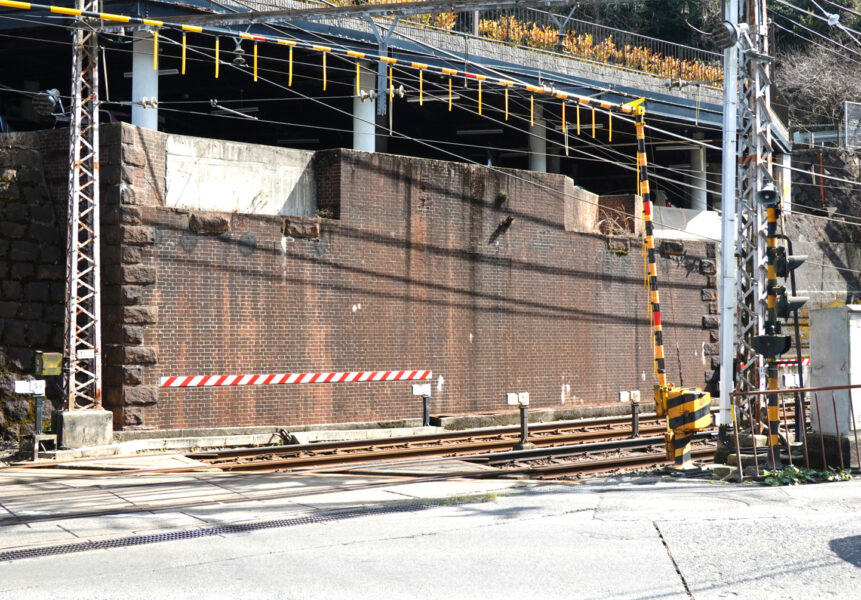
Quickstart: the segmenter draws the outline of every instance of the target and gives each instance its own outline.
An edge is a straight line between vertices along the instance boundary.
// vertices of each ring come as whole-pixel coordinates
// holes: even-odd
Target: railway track
[[[211,452],[200,452],[186,455],[226,471],[298,470],[361,463],[437,457],[460,457],[506,451],[519,441],[519,427],[504,427],[477,431],[449,432],[416,436],[356,441],[323,443]],[[530,426],[529,442],[540,448],[564,446],[626,440],[631,437],[630,418]],[[640,420],[640,434],[650,436],[662,434],[665,428],[655,415]]]

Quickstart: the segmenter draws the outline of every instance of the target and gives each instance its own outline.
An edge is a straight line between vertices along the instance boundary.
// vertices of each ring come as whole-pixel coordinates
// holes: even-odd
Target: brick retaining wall
[[[165,135],[121,124],[104,127],[102,154],[104,293],[105,406],[115,413],[115,428],[179,428],[387,420],[420,416],[421,407],[406,383],[169,390],[157,388],[159,376],[180,375],[417,368],[434,370],[434,414],[503,410],[505,391],[529,391],[535,408],[618,402],[617,391],[637,389],[648,399],[654,381],[642,249],[637,238],[597,234],[598,201],[564,176],[513,171],[507,173],[461,164],[342,150],[318,153],[314,163],[319,213],[331,218],[294,218],[192,212],[164,208]],[[717,320],[713,244],[685,242],[682,256],[659,256],[667,362],[671,382],[702,386],[715,375]]]

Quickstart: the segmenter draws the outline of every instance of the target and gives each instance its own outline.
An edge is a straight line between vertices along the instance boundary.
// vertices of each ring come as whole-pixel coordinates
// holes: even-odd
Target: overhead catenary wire
[[[857,185],[857,182],[852,181],[848,180],[844,180],[848,183],[849,183]],[[320,99],[308,97],[305,99],[309,99],[318,100]],[[698,141],[694,140],[689,140],[693,143],[695,143]],[[403,136],[406,137],[409,139],[409,136]],[[557,143],[558,145],[558,142],[554,142]],[[631,121],[630,119],[629,122]]]
[[[777,16],[810,33],[825,40],[854,55],[861,57],[861,52],[853,49],[832,38],[822,34],[781,13],[772,13],[770,14]]]
[[[63,15],[73,15],[76,11],[73,9],[67,9],[42,5],[17,2],[12,2],[8,0],[0,0],[0,6],[7,5],[13,5],[17,7],[28,6],[54,8]],[[556,89],[545,86],[536,87],[521,81],[504,80],[500,78],[498,81],[513,85],[514,84],[520,85],[528,89],[533,88],[531,92],[541,94],[545,92],[552,94]],[[118,20],[127,19],[134,22],[140,21],[152,26],[157,23],[165,24],[160,21],[156,21],[134,17],[128,17],[121,15],[112,15],[108,13],[93,13],[104,17],[109,20]],[[327,46],[322,46],[301,42],[280,40],[273,40],[280,44],[286,44],[291,46],[291,48],[301,46],[324,52],[331,51],[331,47]],[[217,30],[214,35],[222,34],[226,36],[237,37],[241,39],[251,39],[257,41],[264,39],[259,36],[255,36],[242,32]],[[465,79],[472,77],[481,81],[489,79],[485,76],[467,73],[460,73],[455,69],[450,69],[444,68],[441,70],[447,72],[451,76],[459,76]],[[455,56],[454,60],[459,63],[471,64],[485,70],[489,70],[501,75],[499,72],[473,61],[463,60]],[[586,104],[591,104],[594,108],[594,104],[589,98],[577,97],[579,103]],[[200,28],[182,25],[181,27],[183,31],[190,30],[194,30],[196,33],[199,28],[202,33],[207,33]],[[381,60],[384,60],[393,64],[397,64],[397,59],[389,59],[382,57],[377,57]],[[363,54],[348,50],[344,51],[349,55]],[[604,105],[609,104],[602,101],[593,99],[599,105]],[[216,77],[220,62],[219,60],[216,64]],[[424,64],[421,68],[427,68],[428,64]],[[669,135],[675,135],[671,132],[664,132]],[[415,67],[417,63],[413,62],[411,66]],[[689,140],[693,143],[697,143],[697,140]],[[533,73],[526,76],[535,77]],[[312,34],[317,37],[323,39],[317,34]],[[607,87],[604,91],[612,91]],[[413,39],[408,36],[404,36],[408,39]],[[368,55],[369,58],[373,58],[373,55]],[[557,97],[561,94],[565,94],[564,92],[560,92]],[[331,43],[329,40],[325,39],[324,41]],[[346,48],[346,47],[340,44],[341,48]],[[623,107],[626,105],[613,105]],[[712,149],[719,150],[716,146]],[[677,136],[684,140],[683,136]],[[620,94],[617,91],[612,93]],[[435,54],[430,56],[435,58]],[[647,125],[647,127],[652,128],[651,126]],[[300,30],[304,31],[301,27]]]
[[[831,176],[823,175],[824,178],[832,179],[837,181],[841,181],[851,185],[858,185],[859,182],[857,182],[850,180],[842,180]],[[684,136],[678,136],[679,138],[684,139],[690,143],[703,143],[698,140],[693,140],[689,138],[685,138]],[[65,25],[54,24],[55,26],[69,28],[75,28],[71,25]],[[707,147],[717,149],[717,147],[712,145],[702,144]],[[673,132],[663,131],[665,130],[659,130],[666,134],[673,135]],[[651,129],[657,129],[653,126],[646,125]],[[657,168],[662,168],[661,165],[656,165]],[[68,44],[68,42],[55,42],[60,43]],[[311,62],[302,64],[311,64]],[[45,40],[49,42],[53,40]],[[274,59],[277,60],[284,60],[282,59]]]
[[[482,166],[486,166],[469,158],[413,137],[396,130],[392,130],[392,134],[400,138],[415,142],[467,163]],[[560,194],[559,190],[528,178],[494,166],[489,166],[488,169],[504,176],[555,194]],[[352,114],[342,109],[328,105],[323,101],[311,97],[294,88],[290,88],[274,81],[264,80],[269,84],[289,92],[303,97],[335,112],[354,118]],[[634,219],[642,219],[642,216],[630,214],[625,211],[604,207],[616,213]],[[599,206],[599,202],[592,202],[578,196],[570,195],[573,200],[590,205]],[[707,241],[714,242],[711,238],[693,233],[693,236]],[[376,123],[359,119],[377,128],[380,128]],[[668,225],[664,225],[665,228],[681,231],[681,229]],[[228,62],[227,67],[239,68]],[[569,195],[561,192],[562,197],[569,197]]]
[[[439,147],[435,147],[433,143],[398,132],[391,132],[394,134],[389,137],[395,137],[405,139],[425,145],[431,148],[459,159],[460,160],[474,164],[482,164],[470,159],[456,154]],[[307,100],[311,100],[325,105],[322,100],[308,96],[296,90],[290,90]],[[846,222],[839,219],[831,219],[817,215],[809,215],[816,218],[825,219],[840,223],[844,223]],[[352,114],[337,108],[329,107],[330,108],[344,114],[354,118]],[[536,182],[531,182],[528,180],[524,180],[533,185],[538,185],[549,190],[551,189],[546,186],[542,186]],[[695,235],[694,237],[699,237],[708,241],[714,241],[707,237]],[[639,216],[623,213],[626,217],[639,218]],[[861,182],[856,182],[849,180],[844,180],[855,185],[861,184]],[[275,82],[269,82],[278,87],[284,87]],[[522,119],[526,120],[526,117],[522,115],[517,115]],[[581,199],[577,199],[588,203],[590,202]],[[516,176],[506,173],[510,176],[517,178]],[[670,229],[677,229],[672,227],[666,227]],[[461,107],[459,108],[463,109],[466,107]],[[806,173],[806,171],[801,170],[801,171]],[[498,170],[491,167],[491,169]],[[377,128],[376,124],[373,125]],[[527,130],[521,130],[525,132]]]
[[[589,156],[593,159],[595,159],[594,155],[590,155],[587,153],[583,152],[582,154],[585,156]],[[663,177],[656,174],[654,175],[656,179],[663,179],[661,178]],[[698,141],[698,140],[689,140],[693,143],[699,142]],[[664,168],[660,165],[654,165],[658,168]],[[847,182],[854,184],[856,184],[856,182],[854,182],[847,180]],[[444,141],[440,140],[439,139],[438,143],[445,143]],[[305,64],[313,64],[309,62],[310,63],[302,63]],[[680,182],[671,182],[677,184]],[[463,145],[461,146],[465,147],[467,146]],[[683,186],[686,184],[680,184]],[[665,181],[669,181],[671,180],[667,180]],[[588,144],[588,139],[587,142]],[[453,144],[448,144],[451,145]]]
[[[509,120],[508,122],[492,117],[487,114],[481,115],[476,110],[462,104],[457,105],[458,109],[486,119],[527,135],[531,134],[528,129],[513,126]],[[586,137],[581,137],[581,141],[606,155],[615,154],[624,157],[625,161],[630,161],[631,157],[617,150],[599,144]],[[514,119],[530,123],[532,111],[527,109],[517,98],[511,104],[523,107],[523,113],[511,113]],[[653,173],[654,178],[663,180],[677,186],[695,188],[696,186],[683,182],[676,181]],[[628,170],[637,171],[636,166],[629,165],[621,161],[608,158],[615,165]],[[561,149],[565,147],[564,142],[545,137],[547,142]],[[664,170],[685,174],[683,171],[659,165],[655,166]],[[580,154],[588,154],[580,148],[569,146],[570,150]],[[488,108],[485,112],[500,109]],[[608,112],[598,109],[602,113]],[[523,114],[530,114],[529,118]]]

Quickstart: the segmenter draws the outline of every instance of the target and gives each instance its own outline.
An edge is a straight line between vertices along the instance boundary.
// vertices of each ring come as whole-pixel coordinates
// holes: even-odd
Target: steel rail
[[[583,462],[519,468],[511,470],[503,470],[505,475],[518,474],[541,477],[557,477],[570,474],[601,473],[621,468],[644,467],[652,466],[667,465],[671,463],[663,453],[650,453],[646,455],[637,456],[619,457],[603,460],[592,460]],[[715,449],[696,449],[691,452],[693,458],[706,458],[714,455]]]
[[[552,445],[553,440],[547,440],[543,447],[530,450],[494,452],[493,448],[512,446],[512,440],[504,440],[455,446],[430,446],[392,450],[383,452],[360,452],[349,454],[298,457],[233,464],[214,464],[226,472],[255,472],[287,469],[292,470],[311,470],[315,467],[333,467],[336,472],[340,465],[366,464],[381,461],[423,457],[440,456],[450,458],[463,458],[469,461],[479,461],[489,464],[498,464],[518,460],[527,460],[539,458],[572,456],[592,452],[599,452],[630,448],[641,448],[664,443],[663,436],[618,439],[619,433],[608,432],[601,436],[590,436],[602,438],[601,441],[576,443],[562,446]],[[704,439],[712,436],[712,432],[704,432],[695,439]],[[538,445],[542,445],[541,438],[529,439]]]
[[[188,458],[200,460],[269,454],[292,454],[306,449],[316,451],[365,448],[420,443],[429,443],[465,439],[475,439],[497,437],[507,435],[520,435],[520,425],[486,429],[457,431],[384,438],[375,438],[360,440],[325,442],[296,445],[284,445],[224,450],[201,451],[185,454]],[[557,422],[550,424],[530,424],[529,429],[530,433],[542,433],[620,425],[631,425],[631,416],[610,419],[573,422]],[[653,414],[640,417],[640,424],[658,421],[658,417]]]
[[[512,447],[517,440],[513,439],[502,439],[460,444],[442,445],[429,445],[383,450],[373,450],[350,453],[326,454],[314,454],[310,456],[299,456],[234,463],[210,462],[211,465],[229,472],[280,469],[292,469],[335,464],[366,463],[370,461],[438,456],[455,457],[487,454],[495,449]],[[576,446],[561,446],[572,447],[597,443],[609,443],[608,438],[623,442],[620,437],[629,435],[629,431],[615,432],[586,432],[567,436],[548,438],[528,438],[531,442],[539,446],[573,442]],[[314,451],[313,444],[297,449],[296,453]],[[650,428],[651,432],[663,431],[663,426]],[[646,439],[658,439],[663,443],[662,438],[635,438],[635,440]],[[598,442],[591,442],[595,439],[602,440]]]

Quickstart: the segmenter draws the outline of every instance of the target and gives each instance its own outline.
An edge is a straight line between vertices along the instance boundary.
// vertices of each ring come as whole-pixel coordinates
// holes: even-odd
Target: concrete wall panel
[[[266,215],[313,216],[316,209],[315,183],[311,162],[315,152],[173,135],[168,135],[166,139],[166,207],[184,209]]]

